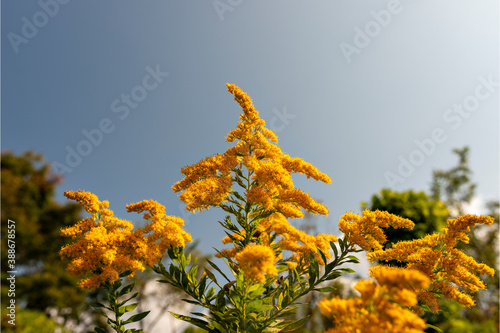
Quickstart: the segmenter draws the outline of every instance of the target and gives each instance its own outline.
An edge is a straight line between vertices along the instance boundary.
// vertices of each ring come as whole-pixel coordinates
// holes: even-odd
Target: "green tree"
[[[67,242],[59,234],[61,228],[71,225],[78,219],[81,213],[81,208],[75,204],[66,204],[62,205],[53,200],[56,187],[61,181],[61,177],[52,173],[49,164],[45,163],[41,155],[29,152],[18,155],[6,150],[1,157],[1,223],[2,241],[1,245],[2,311],[6,310],[6,305],[12,297],[8,297],[9,285],[6,280],[8,271],[14,270],[9,265],[7,250],[8,220],[15,221],[15,246],[15,268],[17,272],[15,294],[16,305],[21,306],[21,310],[38,311],[45,314],[49,308],[57,311],[59,316],[68,319],[78,320],[78,315],[86,309],[85,294],[76,287],[76,280],[68,276],[64,266],[59,257],[59,249]]]

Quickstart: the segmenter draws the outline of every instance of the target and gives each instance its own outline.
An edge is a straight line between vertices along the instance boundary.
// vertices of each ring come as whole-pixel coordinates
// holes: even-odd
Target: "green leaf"
[[[151,311],[147,311],[131,316],[130,318],[123,322],[123,325],[129,324],[130,323],[139,321],[146,317],[150,312]]]
[[[226,275],[222,272],[223,271],[219,269],[214,263],[207,259],[206,261],[215,269],[229,282],[230,282],[230,281]]]
[[[138,305],[140,303],[134,303],[126,306],[122,306],[118,309],[118,313],[121,315],[125,314],[125,313],[133,311]]]
[[[131,274],[132,274],[133,271],[132,270],[128,270],[124,272],[123,271],[120,275],[119,273],[119,278],[123,278],[129,276]]]
[[[201,298],[204,293],[206,286],[207,276],[203,276],[200,281],[198,285],[198,297]]]
[[[360,262],[358,258],[355,256],[351,255],[347,257],[350,260],[346,262],[360,263],[358,262]]]
[[[355,273],[356,271],[350,268],[340,268],[339,270],[346,273]]]
[[[310,276],[309,281],[309,285],[312,286],[313,286],[315,281],[316,281],[317,277],[319,274],[319,265],[317,261],[314,256],[311,255],[310,257],[309,274]]]
[[[211,271],[205,268],[205,272],[210,279],[217,284],[218,284],[217,280],[214,275]]]
[[[135,285],[135,282],[132,283],[122,288],[118,293],[118,297],[126,294],[132,291]]]
[[[117,291],[121,286],[123,282],[123,280],[122,279],[118,279],[118,280],[114,282],[112,287],[114,291]]]
[[[291,332],[296,330],[302,326],[309,318],[309,316],[307,316],[303,318],[290,324],[286,326],[281,330],[280,329],[279,333]]]
[[[91,306],[95,308],[98,308],[102,307],[107,308],[106,306],[101,303],[97,302],[91,302],[90,305]]]
[[[180,299],[183,301],[187,303],[193,304],[196,305],[201,305],[203,304],[197,301],[186,299]]]
[[[315,291],[326,292],[332,292],[336,290],[336,288],[331,286],[326,287],[318,288],[314,289]]]
[[[430,324],[426,323],[427,326],[434,329],[435,330],[439,332],[443,332],[442,331],[440,328]]]
[[[334,271],[329,274],[328,275],[325,279],[326,281],[335,279],[341,276],[342,275],[341,273],[337,271]]]
[[[106,333],[108,332],[104,329],[97,327],[93,327],[94,331],[98,333]]]
[[[123,301],[118,304],[118,306],[122,306],[128,302],[130,300],[136,297],[139,293],[140,292],[137,292],[135,293],[130,297]]]
[[[215,289],[216,288],[212,287],[208,290],[206,297],[208,303],[211,300],[215,293]]]
[[[200,319],[187,316],[174,313],[170,311],[168,312],[173,315],[176,318],[187,322],[191,324],[206,330],[210,332],[210,328],[208,326],[208,322],[205,321]]]
[[[318,248],[318,251],[323,261],[324,265],[327,265],[327,260],[325,255],[322,250]]]

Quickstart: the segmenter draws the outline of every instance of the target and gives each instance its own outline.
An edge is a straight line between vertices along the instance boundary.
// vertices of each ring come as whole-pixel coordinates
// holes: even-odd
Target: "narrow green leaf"
[[[122,288],[118,293],[118,297],[126,294],[132,291],[135,285],[135,282],[132,283]]]
[[[427,326],[439,332],[443,332],[442,331],[440,328],[430,324],[426,323]]]
[[[187,303],[193,304],[196,305],[201,305],[203,304],[197,301],[186,299],[180,299],[183,301]]]
[[[123,271],[120,275],[119,273],[119,278],[123,278],[129,276],[131,274],[132,274],[133,271],[132,270],[128,270],[124,272]]]
[[[337,247],[334,242],[330,242],[330,245],[334,253],[335,257],[336,260],[338,257],[338,252]]]
[[[355,273],[356,271],[350,268],[340,268],[339,270],[346,273]]]
[[[217,265],[214,264],[214,263],[207,259],[206,261],[215,269],[229,282],[230,282],[230,281],[226,275],[222,272],[223,271],[219,269]]]
[[[201,298],[204,293],[206,286],[207,276],[203,276],[200,281],[198,287],[198,297]]]
[[[99,308],[102,307],[106,308],[106,306],[101,303],[97,302],[91,302],[90,305],[91,306],[95,308]]]
[[[135,293],[130,297],[123,301],[118,304],[118,306],[122,306],[128,302],[130,300],[136,297],[139,293],[140,292],[137,292]]]
[[[124,321],[123,320],[123,325],[124,325],[135,322],[139,321],[146,317],[150,312],[151,311],[146,311],[132,316],[128,319]]]
[[[210,302],[215,293],[215,288],[213,287],[211,287],[208,291],[206,296],[207,302]]]
[[[93,327],[94,331],[98,333],[106,333],[108,332],[104,329],[97,327]]]
[[[336,288],[331,286],[329,286],[327,287],[318,288],[314,289],[314,290],[322,292],[332,292],[336,290]]]
[[[122,279],[118,279],[118,280],[114,282],[112,287],[114,291],[117,291],[121,286],[123,282],[123,280]]]
[[[281,330],[280,329],[279,333],[292,332],[296,330],[302,326],[309,318],[309,316],[307,316],[303,318],[290,324],[286,326]]]
[[[210,328],[208,326],[208,322],[205,321],[200,319],[187,316],[174,313],[170,311],[168,312],[173,315],[176,318],[187,322],[191,324],[206,330],[210,332]]]
[[[322,250],[318,248],[318,251],[323,261],[324,265],[327,265],[327,260],[325,255]]]
[[[138,305],[140,303],[135,303],[125,306],[123,306],[118,309],[119,314],[123,315],[124,314],[128,312],[132,312]]]

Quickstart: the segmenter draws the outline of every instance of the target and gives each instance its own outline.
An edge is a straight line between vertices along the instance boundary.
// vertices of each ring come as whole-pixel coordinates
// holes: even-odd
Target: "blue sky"
[[[229,0],[203,1],[93,1],[2,1],[2,125],[1,148],[19,153],[31,149],[43,154],[48,162],[64,171],[65,180],[56,196],[63,202],[63,190],[88,190],[111,203],[111,208],[121,217],[137,222],[139,217],[125,213],[125,204],[151,198],[165,204],[168,213],[188,219],[187,228],[206,253],[213,247],[221,248],[222,229],[216,221],[221,216],[215,209],[194,215],[183,211],[171,186],[181,179],[180,167],[229,148],[223,137],[236,126],[241,109],[226,90],[225,83],[235,83],[250,95],[269,128],[276,130],[285,153],[303,158],[331,176],[334,183],[327,185],[296,176],[296,185],[328,205],[331,215],[317,219],[320,232],[337,232],[337,218],[347,211],[359,211],[361,203],[383,188],[428,190],[433,169],[447,169],[457,162],[451,150],[468,145],[478,195],[476,209],[486,200],[499,198],[499,134],[498,1],[443,1],[259,1]]]

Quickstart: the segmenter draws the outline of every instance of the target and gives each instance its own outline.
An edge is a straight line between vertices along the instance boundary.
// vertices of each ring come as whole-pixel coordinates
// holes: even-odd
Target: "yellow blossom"
[[[261,283],[265,283],[265,278],[264,274],[276,275],[278,271],[275,265],[275,252],[270,247],[262,245],[254,244],[246,247],[235,255],[235,259],[238,263],[239,268],[243,271],[249,280],[257,281]]]
[[[429,279],[423,274],[417,271],[400,268],[382,267],[373,268],[371,272],[377,283],[371,280],[359,280],[354,287],[362,296],[348,299],[342,299],[338,297],[322,300],[318,305],[324,315],[333,319],[334,327],[326,331],[326,333],[348,333],[352,332],[373,333],[398,333],[403,332],[422,333],[426,327],[425,322],[414,313],[405,307],[413,306],[417,304],[416,292],[429,285]]]
[[[228,134],[226,138],[228,142],[236,142],[235,146],[231,147],[222,155],[218,154],[204,159],[194,165],[185,167],[181,169],[184,179],[176,183],[172,188],[175,192],[181,192],[180,199],[186,203],[186,209],[191,211],[207,209],[211,206],[217,206],[227,201],[236,178],[235,169],[248,172],[245,197],[248,202],[262,206],[267,210],[279,212],[289,218],[299,218],[303,216],[302,209],[314,214],[327,214],[329,210],[325,206],[317,202],[307,193],[294,187],[290,173],[302,173],[307,177],[327,183],[331,182],[330,178],[315,167],[299,158],[290,156],[282,152],[281,148],[276,144],[278,140],[275,134],[265,127],[265,121],[260,118],[258,112],[253,105],[251,98],[239,88],[232,84],[227,84],[228,91],[234,95],[234,99],[239,103],[243,110],[237,127]]]
[[[330,242],[338,242],[336,235],[326,234],[320,234],[313,236],[295,228],[289,222],[282,214],[275,213],[259,222],[257,229],[260,233],[259,237],[263,244],[270,246],[276,243],[282,251],[290,251],[292,254],[288,261],[287,265],[292,268],[296,267],[298,263],[308,264],[311,253],[321,265],[326,264],[320,255],[318,249],[322,251],[327,259],[331,259],[330,246]],[[230,250],[225,250],[215,256],[222,257],[233,258],[236,253],[238,253],[238,248]],[[242,229],[238,234],[234,233],[232,236],[237,240],[243,241],[246,230]],[[233,243],[233,240],[227,235],[222,241],[224,244]],[[270,243],[270,238],[274,238],[274,242]]]
[[[127,206],[127,210],[139,212],[147,211],[145,218],[152,221],[143,228],[133,231],[133,224],[128,221],[115,217],[113,212],[106,207],[110,204],[106,201],[100,202],[93,193],[81,191],[69,191],[64,194],[69,198],[80,202],[91,216],[83,219],[75,225],[60,230],[62,236],[71,237],[76,241],[61,248],[60,255],[69,261],[67,269],[70,274],[82,277],[79,286],[84,289],[89,290],[97,289],[105,282],[113,282],[117,280],[120,273],[127,271],[145,270],[145,266],[154,266],[161,258],[165,250],[171,246],[183,247],[187,241],[191,241],[191,236],[182,229],[183,220],[176,217],[166,216],[164,207],[153,200],[145,201]]]
[[[386,236],[381,228],[388,228],[389,226],[395,228],[404,228],[411,229],[414,227],[414,223],[409,220],[384,211],[377,211],[363,210],[363,216],[360,216],[354,213],[347,213],[340,218],[339,223],[339,229],[344,233],[347,240],[351,243],[357,245],[366,251],[373,249],[376,250],[381,250],[387,241],[387,237]]]
[[[491,224],[494,220],[490,217],[471,215],[466,215],[449,221],[443,230],[443,234],[428,235],[422,238],[409,241],[401,241],[384,250],[380,249],[367,254],[368,259],[373,262],[378,259],[384,261],[396,260],[406,264],[406,268],[418,270],[427,276],[432,282],[428,289],[417,293],[420,300],[428,306],[433,312],[437,312],[439,308],[436,294],[442,294],[445,298],[454,300],[463,305],[470,307],[475,304],[470,294],[487,287],[478,276],[483,274],[494,275],[494,270],[486,265],[477,263],[473,258],[465,254],[460,250],[455,248],[459,240],[467,243],[468,237],[464,231],[469,231],[470,227],[480,223]]]

